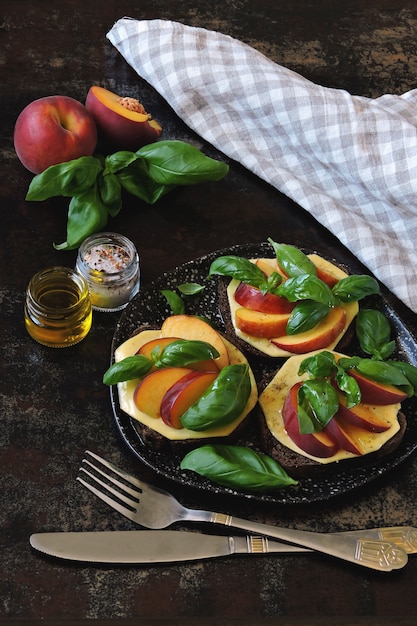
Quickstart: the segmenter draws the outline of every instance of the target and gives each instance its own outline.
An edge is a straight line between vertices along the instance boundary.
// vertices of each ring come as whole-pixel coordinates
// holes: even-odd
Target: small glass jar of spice
[[[76,264],[76,271],[85,278],[89,289],[92,306],[95,311],[112,312],[122,310],[139,290],[140,280],[139,257],[134,244],[126,237],[116,233],[105,232],[92,235],[85,240],[79,248]]]

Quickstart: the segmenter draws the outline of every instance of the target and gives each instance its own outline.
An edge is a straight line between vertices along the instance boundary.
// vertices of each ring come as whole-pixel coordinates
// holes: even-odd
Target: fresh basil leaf
[[[223,426],[237,419],[244,409],[251,393],[251,383],[247,364],[235,364],[224,367],[215,380],[197,402],[190,407],[181,417],[181,422],[184,427],[196,431],[203,431],[213,427]]]
[[[355,368],[357,372],[358,372],[364,376],[381,383],[394,385],[400,388],[407,388],[410,384],[406,375],[401,370],[401,369],[387,362],[370,359],[360,359]]]
[[[360,389],[356,379],[346,373],[346,372],[336,361],[334,354],[329,351],[322,351],[304,359],[301,363],[298,372],[300,376],[307,372],[313,378],[325,381],[335,381],[339,389],[345,394],[348,407],[354,406],[360,402]]]
[[[288,335],[292,335],[312,329],[329,314],[329,307],[325,304],[324,304],[310,300],[303,300],[294,307],[286,326],[286,332]]]
[[[190,452],[184,457],[180,465],[181,469],[193,471],[218,484],[235,489],[262,492],[297,484],[276,461],[262,453],[258,453],[251,449],[239,446],[221,445],[205,445]]]
[[[171,290],[161,290],[161,294],[165,297],[171,309],[173,315],[177,315],[185,313],[185,306],[184,302],[180,296],[175,292]]]
[[[338,362],[338,365],[344,369],[347,370],[354,368],[357,366],[361,359],[361,357],[355,356],[353,357],[341,357]]]
[[[232,255],[228,255],[219,257],[213,261],[210,267],[208,276],[211,277],[215,275],[227,276],[248,284],[252,286],[260,288],[266,284],[266,279],[265,275],[256,264],[245,258]]]
[[[204,285],[201,285],[197,283],[185,283],[178,285],[178,289],[183,295],[187,296],[191,296],[196,295],[200,293],[205,289]]]
[[[322,430],[337,412],[339,407],[339,400],[337,392],[330,382],[322,380],[306,380],[300,387],[298,391],[298,413],[300,433],[305,434],[311,434]]]
[[[183,367],[193,363],[219,357],[218,351],[208,343],[200,340],[192,340],[178,339],[169,344],[165,347],[157,354],[153,355],[155,366],[159,368],[168,367]]]
[[[33,178],[28,189],[26,200],[31,200],[41,201],[52,197],[59,196],[70,197],[82,194],[90,189],[94,184],[100,171],[102,170],[102,165],[99,158],[91,156],[86,156],[66,162],[51,166]]]
[[[313,300],[321,303],[329,307],[333,307],[336,303],[335,298],[329,286],[316,276],[308,274],[303,274],[296,277],[289,278],[278,287],[276,293],[286,298],[291,302],[295,302],[298,300]]]
[[[117,383],[144,377],[150,370],[153,366],[153,361],[142,355],[134,355],[125,358],[111,365],[105,373],[103,377],[103,383],[107,385],[113,385]]]
[[[346,400],[346,405],[348,409],[359,404],[361,400],[361,394],[360,387],[358,383],[354,377],[349,375],[342,367],[338,367],[337,371],[335,375],[335,380],[339,389],[345,394]]]
[[[316,378],[320,378],[322,379],[329,378],[337,371],[337,366],[335,358],[332,352],[328,351],[323,351],[305,358],[300,364],[298,372],[300,376],[306,373]]]
[[[299,249],[294,246],[287,244],[280,244],[275,242],[270,238],[267,239],[274,249],[277,260],[279,265],[289,277],[294,277],[305,274],[317,276],[317,270],[310,258]]]
[[[164,185],[156,182],[148,177],[143,165],[139,160],[135,160],[123,170],[117,172],[118,179],[122,187],[131,194],[139,198],[148,204],[153,204],[175,187],[175,185],[171,184]]]
[[[98,189],[98,185],[95,185],[85,192],[72,198],[69,205],[67,223],[67,240],[61,244],[54,244],[54,247],[59,250],[69,250],[77,248],[86,237],[102,229],[107,224],[108,214],[106,207],[102,203]]]
[[[98,183],[100,195],[102,202],[105,206],[109,214],[114,217],[119,213],[122,207],[122,203],[121,184],[115,174],[109,173],[104,175],[101,172],[98,177]]]
[[[276,289],[281,283],[283,279],[283,276],[277,272],[272,272],[268,278],[267,276],[267,280],[265,285],[260,284],[260,290],[264,293],[269,292],[274,293]]]
[[[361,349],[367,354],[382,360],[390,356],[395,348],[395,341],[390,341],[391,329],[388,319],[379,311],[371,309],[361,309],[356,318],[356,333]]]
[[[413,395],[417,395],[417,367],[410,364],[406,362],[400,361],[390,361],[392,360],[386,362],[392,366],[399,369],[404,375],[407,379],[411,388],[408,393],[409,397],[412,397]]]
[[[377,358],[381,360],[386,360],[394,351],[396,347],[396,343],[394,339],[385,344],[380,347],[379,351],[374,354],[375,358]]]
[[[115,174],[122,170],[126,168],[132,163],[138,159],[137,155],[133,152],[129,151],[118,151],[105,157],[105,173],[110,173]]]
[[[332,289],[334,295],[340,302],[351,302],[358,301],[369,295],[378,294],[380,291],[379,285],[375,279],[366,275],[351,275],[339,280]]]
[[[189,144],[178,140],[166,140],[149,144],[139,149],[135,154],[145,162],[148,176],[161,185],[191,185],[208,181],[218,181],[226,175],[229,169],[228,165],[204,155],[201,151]]]

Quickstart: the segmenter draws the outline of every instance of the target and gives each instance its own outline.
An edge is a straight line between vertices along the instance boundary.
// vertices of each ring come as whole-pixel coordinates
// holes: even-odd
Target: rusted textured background
[[[19,112],[33,99],[57,93],[84,100],[90,86],[97,83],[129,96],[138,94],[164,128],[164,136],[193,142],[215,158],[223,158],[193,135],[174,115],[166,103],[136,76],[104,37],[115,20],[126,15],[141,19],[164,18],[221,31],[240,39],[315,82],[372,97],[388,92],[401,93],[417,86],[417,6],[413,0],[243,0],[225,1],[155,0],[151,3],[135,0],[104,0],[99,4],[82,0],[2,0],[0,8],[0,200],[1,238],[0,255],[1,401],[0,456],[2,505],[0,511],[0,621],[75,625],[97,620],[102,624],[215,625],[228,624],[413,624],[417,612],[417,562],[411,558],[406,570],[385,576],[319,556],[240,558],[173,566],[95,567],[57,562],[32,553],[28,541],[30,533],[43,530],[89,530],[133,528],[131,524],[81,490],[75,479],[84,449],[92,448],[132,472],[144,472],[116,434],[108,392],[100,380],[110,360],[110,344],[119,315],[95,315],[92,331],[84,342],[69,350],[49,350],[34,343],[25,332],[22,313],[25,287],[35,271],[52,264],[74,265],[75,252],[57,252],[52,245],[65,239],[67,201],[59,198],[40,203],[27,203],[24,196],[32,176],[18,162],[13,147],[13,126]],[[349,259],[348,251],[341,250],[337,241],[300,208],[232,162],[229,176],[222,182],[176,191],[151,208],[130,198],[109,227],[133,238],[140,252],[143,284],[184,262],[225,246],[274,238]],[[197,494],[175,490],[185,505],[215,507],[254,519],[301,528],[342,530],[357,526],[416,524],[417,464],[415,457],[367,488],[319,506],[300,508],[252,507],[244,501],[201,500]],[[395,302],[409,324],[416,330],[416,318]]]

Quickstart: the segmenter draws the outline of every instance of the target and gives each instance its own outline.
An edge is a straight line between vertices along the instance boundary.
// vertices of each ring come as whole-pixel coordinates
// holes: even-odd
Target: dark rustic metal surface
[[[31,552],[28,539],[33,531],[127,529],[131,524],[84,492],[74,479],[85,448],[92,448],[132,473],[143,470],[119,439],[113,421],[109,393],[100,380],[110,360],[110,344],[119,315],[95,314],[91,333],[81,344],[66,350],[45,349],[28,338],[23,321],[24,290],[33,273],[52,264],[74,265],[75,252],[57,252],[51,243],[64,240],[67,202],[61,199],[29,204],[24,198],[31,176],[16,159],[12,141],[14,121],[25,105],[38,97],[60,93],[84,100],[90,86],[97,83],[129,96],[138,93],[164,128],[165,137],[192,141],[216,158],[223,157],[192,135],[158,95],[139,79],[104,37],[115,20],[126,15],[141,19],[166,18],[221,31],[245,41],[277,61],[320,83],[368,96],[403,92],[417,86],[417,7],[414,0],[240,0],[204,2],[200,0],[104,0],[100,4],[83,0],[1,0],[0,29],[1,240],[0,255],[1,403],[0,456],[1,478],[0,542],[0,622],[80,625],[97,619],[102,624],[213,625],[230,624],[414,624],[417,611],[417,560],[412,557],[406,570],[383,575],[344,564],[322,556],[267,556],[171,566],[121,567],[93,567],[59,562]],[[108,227],[131,237],[140,251],[143,284],[184,262],[223,247],[273,238],[340,255],[339,243],[299,207],[232,162],[229,176],[223,182],[175,191],[151,208],[131,198]],[[308,529],[344,530],[352,527],[399,524],[416,525],[417,461],[414,457],[372,485],[339,500],[304,508],[255,506],[204,497],[176,488],[175,492],[186,505],[212,507],[257,520]],[[416,316],[394,301],[410,325],[417,331]]]

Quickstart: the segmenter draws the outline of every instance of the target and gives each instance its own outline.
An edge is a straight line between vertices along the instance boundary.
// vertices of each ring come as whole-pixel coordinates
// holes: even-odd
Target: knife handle
[[[244,536],[231,536],[229,538],[230,554],[260,554],[285,553],[289,554],[304,553],[311,553],[313,550],[294,545],[287,544],[272,540],[263,535],[248,535]]]
[[[393,542],[408,554],[415,554],[417,551],[417,529],[412,527],[404,526],[396,527],[385,527],[370,529],[356,530],[332,533],[337,536],[349,535],[379,541]],[[272,540],[264,535],[249,535],[241,537],[230,537],[231,552],[251,554],[282,553],[309,553],[313,552],[311,549]]]

